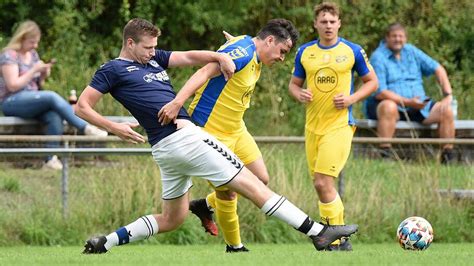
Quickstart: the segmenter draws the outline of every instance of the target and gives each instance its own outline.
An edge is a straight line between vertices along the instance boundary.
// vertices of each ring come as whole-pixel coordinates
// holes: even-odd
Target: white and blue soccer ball
[[[411,250],[420,251],[425,250],[429,247],[433,240],[433,230],[431,225],[425,218],[413,216],[406,219],[399,224],[397,231],[397,238],[402,248],[406,250]]]

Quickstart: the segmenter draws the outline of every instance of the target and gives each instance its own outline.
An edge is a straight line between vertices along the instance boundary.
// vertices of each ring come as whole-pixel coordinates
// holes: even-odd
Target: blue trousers
[[[29,119],[37,119],[46,124],[46,135],[63,135],[63,120],[65,120],[71,125],[77,128],[82,133],[88,123],[76,116],[70,104],[66,100],[56,93],[52,91],[32,91],[24,90],[8,97],[4,100],[1,106],[3,112],[5,116],[14,116]],[[45,145],[52,148],[59,147],[59,142],[50,142]]]

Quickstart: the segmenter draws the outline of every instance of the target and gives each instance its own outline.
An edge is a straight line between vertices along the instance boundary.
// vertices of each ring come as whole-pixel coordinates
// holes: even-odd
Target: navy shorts
[[[406,114],[403,112],[399,111],[400,120],[402,121],[406,121],[408,120],[417,122],[421,122],[426,119],[421,113],[419,109],[407,108],[406,110]],[[367,108],[367,117],[370,119],[377,120],[377,112],[376,114],[377,107],[380,102],[378,100],[376,104],[371,106],[371,108]],[[436,102],[434,101],[430,101],[429,105],[429,110],[431,111]],[[408,119],[407,117],[408,114]]]

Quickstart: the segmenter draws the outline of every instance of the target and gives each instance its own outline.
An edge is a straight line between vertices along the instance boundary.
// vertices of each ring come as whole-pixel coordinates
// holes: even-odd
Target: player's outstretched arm
[[[107,119],[94,110],[94,108],[97,103],[102,97],[102,93],[93,88],[88,86],[81,94],[75,107],[75,114],[94,125],[103,128],[107,131],[112,133],[116,135],[122,139],[132,143],[144,143],[145,141],[144,137],[138,133],[131,129],[140,125],[137,123],[116,123]]]
[[[232,59],[229,55],[225,53],[221,53],[210,51],[187,51],[183,52],[172,52],[169,61],[169,67],[177,67],[190,66],[203,65],[214,62],[219,64],[220,69],[226,80],[230,79],[234,73],[236,68],[235,64]]]
[[[210,79],[221,74],[218,63],[210,63],[203,67],[193,74],[189,80],[185,84],[176,96],[174,100],[163,106],[158,113],[158,120],[162,125],[166,125],[172,121],[175,122],[175,121],[180,109],[188,98],[192,96],[196,91]]]

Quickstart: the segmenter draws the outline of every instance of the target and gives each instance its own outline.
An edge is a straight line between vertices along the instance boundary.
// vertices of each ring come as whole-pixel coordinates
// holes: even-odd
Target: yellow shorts
[[[352,140],[355,129],[353,126],[346,126],[334,130],[324,135],[318,135],[306,130],[305,133],[305,144],[308,167],[312,176],[316,173],[324,174],[330,176],[337,177],[344,166],[350,154]]]
[[[231,134],[227,133],[223,133],[219,131],[215,131],[207,128],[202,128],[207,132],[216,138],[225,145],[238,156],[241,161],[246,165],[251,163],[262,157],[262,155],[260,150],[254,139],[247,130],[245,127],[241,132]],[[218,190],[229,190],[223,186],[216,189]]]

